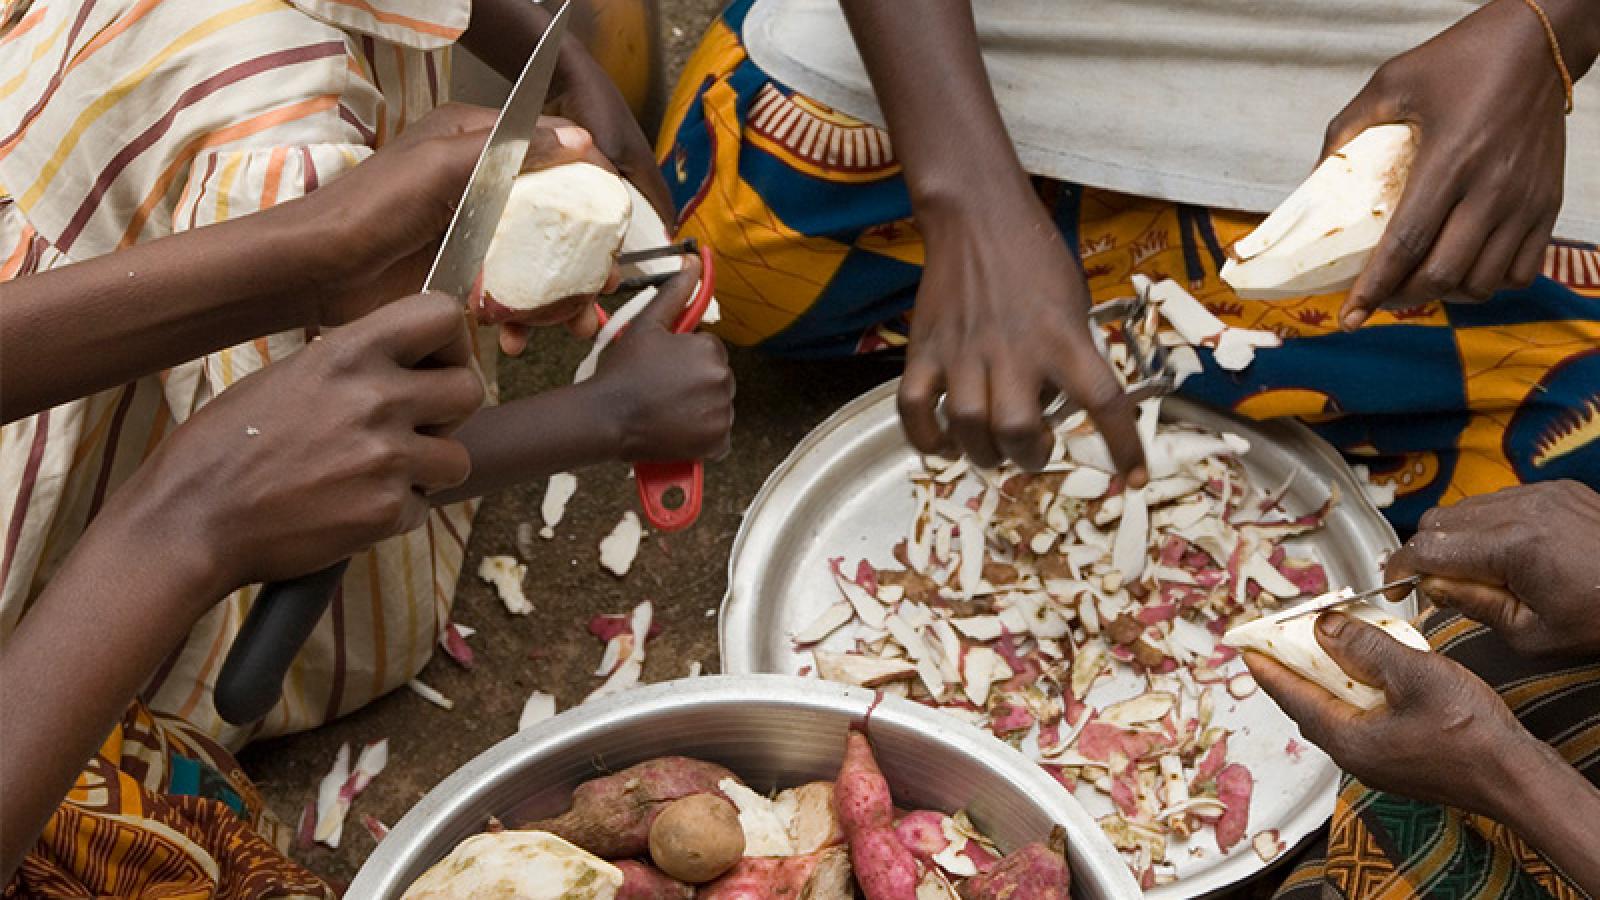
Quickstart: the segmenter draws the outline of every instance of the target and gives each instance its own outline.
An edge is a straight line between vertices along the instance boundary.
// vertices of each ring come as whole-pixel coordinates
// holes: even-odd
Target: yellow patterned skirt
[[[268,812],[258,792],[225,749],[183,721],[150,713],[141,703],[131,708],[87,766],[2,895],[7,898],[161,897],[165,900],[334,900],[336,893],[320,879],[291,861],[284,853],[291,837],[287,828]]]
[[[1123,195],[1053,181],[1038,185],[1069,245],[1077,248],[1096,301],[1131,294],[1130,275],[1177,279],[1229,324],[1274,330],[1285,339],[1283,348],[1260,353],[1244,373],[1221,371],[1204,351],[1205,372],[1185,382],[1186,395],[1252,418],[1296,416],[1398,493],[1387,515],[1404,532],[1433,506],[1531,481],[1574,477],[1600,490],[1600,248],[1561,242],[1548,248],[1544,278],[1526,291],[1506,292],[1480,307],[1432,303],[1380,314],[1356,334],[1341,333],[1336,324],[1340,295],[1267,302],[1241,300],[1217,277],[1226,246],[1249,231],[1260,217]],[[746,54],[739,34],[750,0],[737,0],[713,25],[684,73],[669,107],[657,154],[679,207],[681,232],[710,244],[716,254],[722,336],[733,342],[792,357],[819,359],[902,348],[925,252],[887,133],[819,104],[767,76]]]

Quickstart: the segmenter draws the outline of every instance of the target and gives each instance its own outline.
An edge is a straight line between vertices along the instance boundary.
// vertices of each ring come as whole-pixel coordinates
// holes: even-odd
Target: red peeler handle
[[[671,532],[685,529],[696,521],[702,508],[704,475],[703,462],[696,461],[642,462],[634,464],[634,472],[642,509],[648,522],[658,531]],[[714,266],[709,248],[703,245],[698,249],[702,267],[699,284],[693,296],[673,324],[673,333],[684,334],[694,331],[699,325],[711,302],[714,285]]]

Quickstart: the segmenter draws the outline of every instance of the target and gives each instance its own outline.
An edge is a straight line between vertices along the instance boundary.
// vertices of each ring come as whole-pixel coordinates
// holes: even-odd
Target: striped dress
[[[258,210],[308,193],[354,166],[447,97],[450,47],[469,21],[469,0],[0,0],[0,303],[7,281]],[[256,591],[247,588],[217,605],[155,677],[146,692],[153,708],[186,719],[226,744],[314,727],[403,684],[424,665],[450,607],[475,506],[466,504],[434,511],[425,526],[354,558],[340,594],[288,675],[284,699],[266,720],[248,731],[225,726],[210,702],[215,675]],[[6,426],[0,438],[0,641],[10,633],[102,503],[178,423],[233,382],[302,346],[307,336],[298,331],[271,335]]]

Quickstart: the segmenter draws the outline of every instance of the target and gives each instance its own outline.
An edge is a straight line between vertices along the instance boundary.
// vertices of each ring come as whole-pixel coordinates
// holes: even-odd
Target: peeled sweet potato
[[[963,900],[1069,900],[1070,874],[1066,859],[1065,831],[1057,826],[1052,832],[1048,845],[1042,842],[1030,843],[1003,858],[992,870],[964,880],[959,890]]]
[[[847,735],[846,753],[834,789],[838,815],[850,848],[850,854],[857,880],[867,900],[915,900],[920,875],[916,859],[897,837],[894,826],[894,811],[888,784],[877,764],[866,736],[853,728]]]
[[[549,832],[607,860],[642,857],[648,851],[650,826],[669,802],[694,794],[716,793],[719,780],[735,777],[722,766],[685,757],[663,757],[644,762],[617,773],[585,782],[573,792],[571,809],[556,818],[529,823],[524,828]]]
[[[696,896],[701,900],[831,900],[852,900],[851,859],[844,847],[836,846],[811,854],[787,857],[746,857],[721,878],[700,888]]]
[[[611,863],[623,873],[623,882],[613,900],[692,900],[696,894],[694,888],[670,877],[650,865],[634,860],[622,860]]]

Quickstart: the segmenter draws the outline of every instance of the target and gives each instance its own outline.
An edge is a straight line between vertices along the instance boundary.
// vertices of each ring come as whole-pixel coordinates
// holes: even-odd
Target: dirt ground
[[[469,641],[476,655],[476,667],[468,672],[440,652],[419,677],[455,701],[451,712],[435,707],[408,690],[397,691],[353,715],[309,733],[259,743],[243,753],[242,761],[280,817],[294,823],[343,742],[359,745],[386,737],[390,742],[391,764],[354,803],[339,850],[318,847],[300,854],[301,861],[338,884],[350,880],[376,844],[359,823],[368,814],[391,826],[439,780],[514,731],[524,700],[534,689],[554,693],[562,710],[576,704],[601,681],[592,675],[604,648],[584,628],[595,612],[626,612],[642,599],[651,599],[665,631],[650,642],[644,680],[655,682],[683,676],[696,660],[710,673],[718,670],[715,611],[725,590],[727,557],[742,514],[768,474],[809,430],[848,400],[895,373],[883,362],[820,366],[783,363],[734,352],[738,397],[732,456],[708,467],[704,511],[696,527],[677,535],[647,537],[630,576],[617,580],[599,568],[597,542],[636,501],[626,467],[614,464],[587,470],[554,540],[535,540],[525,586],[536,611],[525,617],[509,616],[490,588],[473,576],[482,555],[515,554],[518,523],[540,524],[541,482],[487,498],[478,516],[457,596],[455,620],[479,630]],[[501,383],[507,396],[523,395],[566,382],[584,349],[565,337],[548,335],[521,359],[502,364]],[[663,0],[663,34],[673,75],[720,4],[717,0]]]

